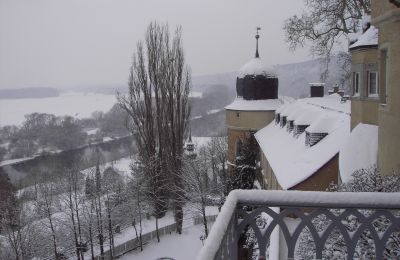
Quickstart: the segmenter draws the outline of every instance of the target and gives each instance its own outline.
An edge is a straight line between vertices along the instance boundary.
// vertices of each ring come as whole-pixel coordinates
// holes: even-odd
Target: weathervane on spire
[[[258,45],[258,39],[260,38],[259,34],[259,30],[261,30],[261,27],[256,27],[256,32],[257,30],[256,34],[255,39],[256,37],[256,50],[255,57],[258,58],[259,58]]]

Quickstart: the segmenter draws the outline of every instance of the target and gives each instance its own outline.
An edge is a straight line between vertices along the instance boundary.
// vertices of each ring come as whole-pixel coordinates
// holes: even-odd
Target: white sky
[[[146,28],[152,20],[169,23],[172,28],[179,23],[183,28],[184,49],[186,53],[187,61],[191,67],[193,75],[209,74],[236,71],[254,55],[255,47],[254,35],[256,26],[261,26],[260,55],[268,65],[296,62],[309,59],[307,49],[302,49],[293,53],[288,50],[288,45],[284,42],[283,21],[292,15],[301,13],[303,6],[303,0],[106,0],[0,0],[0,88],[9,88],[39,86],[64,87],[84,85],[126,84],[128,76],[128,70],[137,40],[143,39]]]

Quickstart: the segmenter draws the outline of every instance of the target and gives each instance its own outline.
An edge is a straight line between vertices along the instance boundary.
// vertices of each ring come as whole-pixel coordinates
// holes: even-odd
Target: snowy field
[[[127,254],[118,259],[122,260],[140,259],[143,260],[154,260],[163,257],[170,257],[176,260],[182,260],[195,259],[197,254],[202,247],[202,243],[200,237],[204,232],[203,225],[196,225],[196,226],[185,228],[184,227],[182,235],[175,234],[167,235],[162,237],[160,243],[153,241],[145,246],[143,252],[135,251]]]
[[[0,126],[9,125],[20,125],[24,120],[24,115],[36,112],[53,114],[57,116],[62,116],[67,115],[81,118],[90,117],[94,111],[100,111],[107,112],[117,101],[115,95],[109,95],[94,93],[68,92],[55,97],[32,99],[4,99],[0,100]]]

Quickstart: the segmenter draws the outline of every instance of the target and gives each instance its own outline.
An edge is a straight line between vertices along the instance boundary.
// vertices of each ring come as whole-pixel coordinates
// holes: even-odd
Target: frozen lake
[[[24,120],[24,115],[36,112],[53,114],[59,116],[69,115],[78,118],[82,118],[89,117],[95,111],[100,111],[107,112],[117,101],[115,95],[110,95],[94,93],[69,92],[63,93],[58,97],[54,97],[33,99],[4,99],[0,100],[0,126],[9,125],[20,125]]]

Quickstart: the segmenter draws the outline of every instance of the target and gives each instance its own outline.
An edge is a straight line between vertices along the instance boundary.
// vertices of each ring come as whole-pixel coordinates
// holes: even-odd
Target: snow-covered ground
[[[8,160],[0,161],[0,166],[3,166],[16,163],[31,159],[33,158],[31,157],[25,157],[27,158],[22,158],[12,159]]]
[[[120,234],[115,235],[114,239],[115,247],[137,237],[133,226],[130,227],[123,229]],[[195,208],[190,206],[191,205],[186,205],[184,209],[183,229],[187,230],[193,226],[193,217],[200,215]],[[151,217],[150,219],[144,219],[142,223],[142,234],[146,234],[155,230],[155,218]],[[166,215],[158,220],[159,228],[175,223],[172,211],[168,211]],[[150,252],[155,250],[146,247],[143,252],[144,253],[151,255],[151,253],[158,253],[162,255],[169,253],[168,249],[157,248],[156,252]],[[214,215],[218,214],[218,207],[214,206],[208,206],[206,209],[206,216]],[[160,238],[161,242],[165,240],[172,240],[180,238],[177,234],[176,236],[164,236]],[[199,225],[195,227],[200,227],[197,238],[200,244],[196,252],[200,249],[201,245],[199,238],[202,233],[202,229],[203,225]],[[94,251],[96,255],[100,253],[99,247],[95,247]],[[89,259],[91,253],[87,251],[86,255]],[[109,250],[108,245],[106,245],[104,250]],[[180,258],[183,259],[195,259],[193,258]],[[133,258],[122,258],[126,260]],[[151,259],[157,259],[155,258],[148,258]],[[145,258],[139,258],[142,259],[147,259]]]
[[[125,260],[135,259],[148,260],[154,260],[163,257],[170,257],[176,260],[182,260],[195,259],[197,254],[202,246],[202,240],[201,242],[200,237],[204,232],[202,224],[190,227],[183,229],[183,233],[181,235],[175,234],[167,235],[162,237],[160,243],[153,241],[145,246],[143,251],[137,250],[127,254],[118,259]]]
[[[109,167],[113,167],[123,178],[127,179],[131,178],[131,174],[130,165],[132,161],[132,157],[125,157],[116,161],[110,162],[100,165],[100,168],[103,170]],[[81,171],[82,173],[86,175],[95,172],[95,167],[91,167],[89,168]]]
[[[192,137],[192,140],[195,145],[197,149],[203,146],[205,146],[211,141],[211,137]]]
[[[36,99],[4,99],[0,100],[0,126],[9,125],[20,125],[24,120],[24,115],[36,112],[43,113],[49,113],[58,116],[70,115],[79,118],[89,117],[95,111],[100,111],[107,112],[117,101],[115,95],[108,95],[96,93],[66,92],[57,97],[42,98]]]

